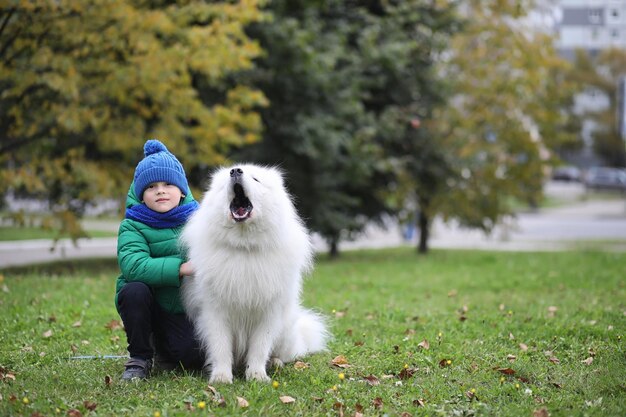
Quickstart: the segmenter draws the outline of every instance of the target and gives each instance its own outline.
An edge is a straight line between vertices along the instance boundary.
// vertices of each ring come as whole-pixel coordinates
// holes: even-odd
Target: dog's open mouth
[[[237,222],[242,222],[248,219],[251,215],[253,209],[253,205],[245,194],[243,186],[238,183],[234,183],[234,190],[235,196],[230,204],[230,208],[233,219]]]

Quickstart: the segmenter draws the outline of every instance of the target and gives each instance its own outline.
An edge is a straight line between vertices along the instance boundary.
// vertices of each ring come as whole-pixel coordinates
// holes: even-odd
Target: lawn
[[[409,248],[372,251],[346,252],[338,262],[321,257],[312,276],[306,280],[303,303],[326,314],[334,336],[326,353],[314,355],[272,373],[273,385],[237,379],[233,385],[210,387],[200,374],[188,373],[161,373],[142,383],[122,383],[120,379],[124,358],[71,359],[80,355],[125,355],[125,337],[112,302],[117,267],[114,260],[95,260],[0,271],[0,415],[5,416],[181,416],[226,415],[379,416],[617,416],[626,414],[626,358],[623,338],[626,328],[626,254],[585,251],[553,253],[513,253],[439,250],[420,258]]]

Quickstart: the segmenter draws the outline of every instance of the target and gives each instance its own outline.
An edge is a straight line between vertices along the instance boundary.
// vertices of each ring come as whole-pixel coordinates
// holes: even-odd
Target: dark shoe
[[[178,369],[178,363],[172,361],[167,358],[159,353],[155,353],[153,369],[156,372],[170,372]]]
[[[128,381],[136,379],[145,379],[149,377],[152,366],[152,360],[149,359],[147,360],[139,358],[130,358],[125,365],[125,370],[122,376],[122,380],[126,380]]]

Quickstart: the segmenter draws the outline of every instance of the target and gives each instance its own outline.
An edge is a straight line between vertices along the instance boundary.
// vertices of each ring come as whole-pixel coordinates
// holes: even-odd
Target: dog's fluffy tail
[[[296,331],[298,331],[302,339],[305,352],[302,354],[308,354],[325,350],[329,335],[325,321],[320,315],[310,310],[302,309],[296,325]]]
[[[300,308],[294,321],[290,331],[286,334],[274,355],[285,363],[291,362],[306,355],[325,350],[329,335],[325,321],[322,316],[312,311]]]

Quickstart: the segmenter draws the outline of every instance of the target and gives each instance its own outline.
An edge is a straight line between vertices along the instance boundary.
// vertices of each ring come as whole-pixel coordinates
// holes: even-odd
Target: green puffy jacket
[[[115,303],[118,307],[118,294],[125,284],[138,281],[147,284],[153,291],[155,299],[162,308],[171,313],[184,313],[180,292],[180,281],[179,274],[180,266],[185,260],[178,238],[183,226],[174,228],[160,229],[150,227],[143,223],[129,219],[124,219],[121,223],[119,228],[117,246],[118,264],[122,274],[117,278]],[[127,197],[126,208],[142,203],[135,194],[133,184],[131,184]],[[190,192],[180,204],[188,203],[194,200]]]

